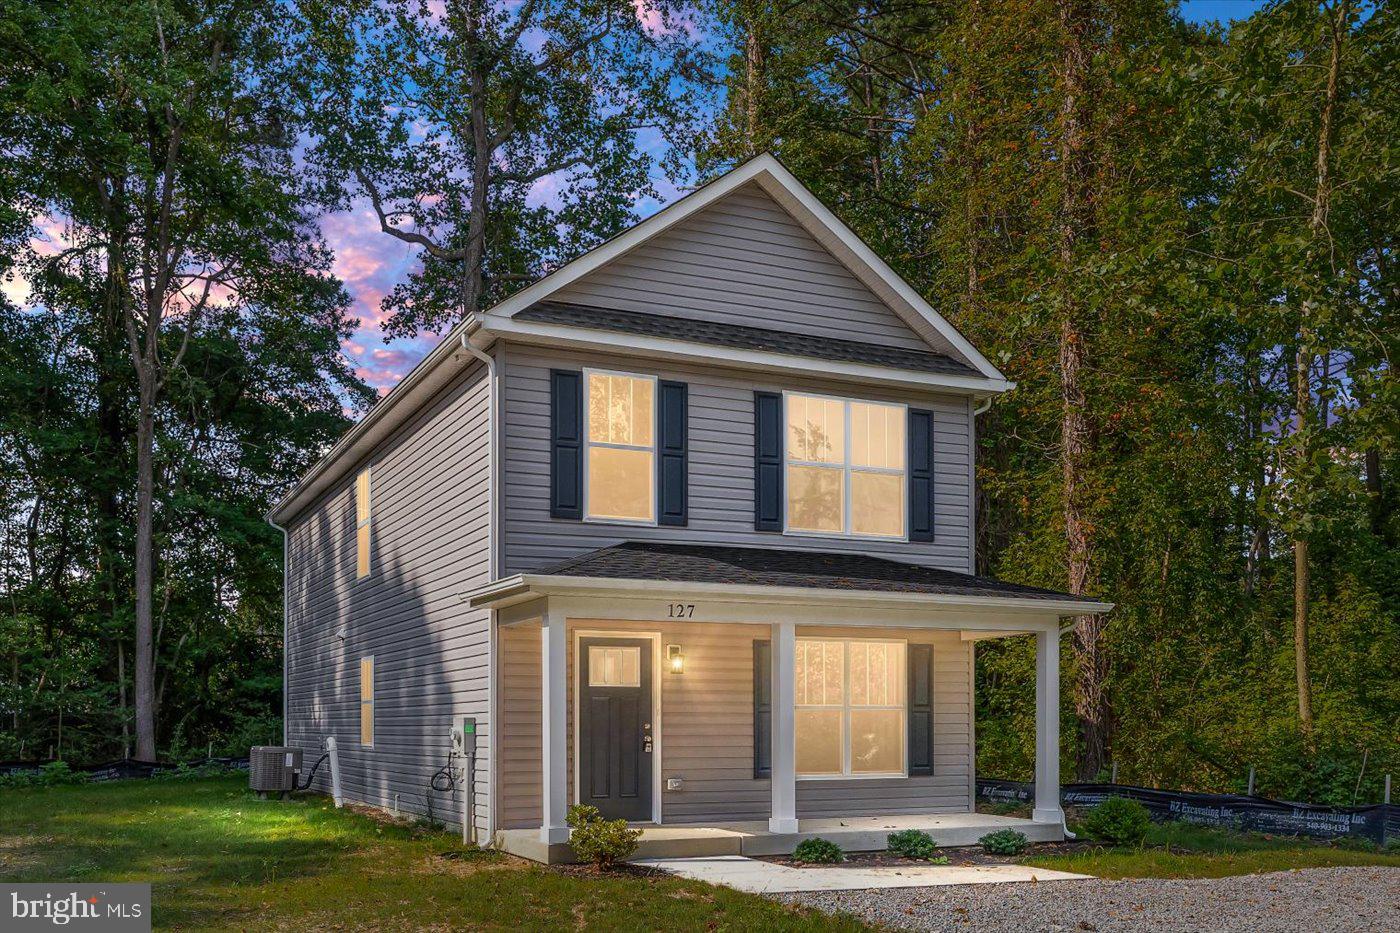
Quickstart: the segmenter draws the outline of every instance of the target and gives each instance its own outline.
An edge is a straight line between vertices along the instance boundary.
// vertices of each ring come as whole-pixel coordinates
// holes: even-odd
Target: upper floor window
[[[357,475],[355,486],[356,526],[356,579],[366,577],[370,571],[371,525],[371,470],[367,467]]]
[[[905,406],[790,393],[786,397],[786,530],[791,532],[905,538],[906,412]]]
[[[656,520],[656,429],[656,378],[589,370],[586,374],[585,518],[653,524]]]

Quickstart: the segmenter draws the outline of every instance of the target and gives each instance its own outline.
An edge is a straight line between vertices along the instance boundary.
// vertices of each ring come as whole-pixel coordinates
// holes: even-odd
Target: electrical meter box
[[[463,717],[459,724],[452,731],[452,750],[460,755],[475,756],[476,744],[476,717]]]

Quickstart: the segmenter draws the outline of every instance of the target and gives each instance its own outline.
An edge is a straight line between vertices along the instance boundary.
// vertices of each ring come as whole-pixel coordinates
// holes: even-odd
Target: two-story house
[[[1039,840],[1063,837],[1058,782],[1059,639],[1063,617],[1108,610],[1104,603],[974,576],[974,433],[979,404],[1012,387],[1000,372],[770,155],[753,159],[458,327],[333,447],[270,515],[286,534],[286,742],[315,752],[335,736],[347,799],[456,821],[464,791],[430,785],[464,716],[476,722],[473,828],[477,839],[541,860],[567,858],[566,807],[576,800],[647,826],[645,853],[789,852],[799,836],[824,835],[849,848],[882,848],[889,827],[923,826],[942,843],[961,844],[1008,824]],[[1037,798],[1031,821],[974,813],[974,646],[979,639],[1034,637]]]

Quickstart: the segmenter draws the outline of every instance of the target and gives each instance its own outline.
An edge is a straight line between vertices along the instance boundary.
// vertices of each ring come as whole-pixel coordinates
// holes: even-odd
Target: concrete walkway
[[[906,867],[859,868],[831,867],[794,867],[738,856],[638,859],[636,863],[660,869],[689,879],[728,886],[743,891],[761,894],[924,887],[953,885],[1086,879],[1090,876],[1016,865],[962,866],[910,865]]]

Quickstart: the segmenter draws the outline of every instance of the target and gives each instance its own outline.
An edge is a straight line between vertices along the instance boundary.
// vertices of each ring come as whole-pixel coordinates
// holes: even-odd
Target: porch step
[[[632,859],[653,858],[698,858],[740,855],[743,833],[711,827],[678,827],[647,827]],[[505,830],[496,833],[495,848],[520,857],[549,864],[574,864],[577,859],[568,843],[547,844],[540,840],[538,830]]]
[[[746,834],[726,829],[710,827],[660,826],[646,828],[632,859],[649,858],[687,858],[741,855],[743,844],[748,840]]]

